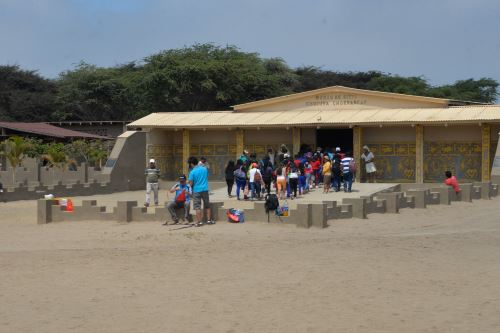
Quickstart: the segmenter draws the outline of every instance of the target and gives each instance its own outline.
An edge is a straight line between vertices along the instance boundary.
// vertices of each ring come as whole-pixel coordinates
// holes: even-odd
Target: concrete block
[[[383,199],[378,199],[373,196],[375,195],[372,195],[368,196],[362,196],[360,197],[366,200],[366,214],[379,213],[385,213],[386,211],[386,207],[385,200]]]
[[[376,198],[378,199],[385,200],[385,203],[386,213],[399,213],[400,201],[402,194],[401,192],[395,192],[389,193],[391,192],[387,193],[377,193]]]
[[[128,222],[132,221],[132,208],[137,206],[137,201],[118,201],[117,204],[117,208],[116,213],[118,222]]]
[[[327,221],[328,215],[328,205],[325,203],[312,203],[311,206],[311,210],[310,221],[312,226],[315,227],[322,228],[326,228],[328,225]]]
[[[473,184],[472,187],[472,192],[471,197],[473,200],[477,200],[481,199],[481,186],[479,185]]]
[[[349,219],[353,217],[353,205],[351,204],[342,204],[339,206],[339,210],[337,218],[340,219]]]
[[[452,187],[448,186],[442,186],[434,188],[431,189],[431,193],[438,193],[439,195],[439,204],[444,205],[450,205],[451,203],[452,198],[456,196],[454,191],[453,191]]]
[[[433,191],[431,189],[426,197],[426,204],[429,205],[436,205],[440,204],[440,193],[437,191]]]
[[[498,196],[498,184],[491,184],[491,197],[495,197]]]
[[[466,202],[470,202],[472,201],[473,193],[473,184],[471,183],[463,183],[465,184],[460,184],[461,191],[458,196],[458,200],[461,201]]]
[[[92,207],[97,205],[97,200],[82,200],[82,207]]]
[[[491,182],[479,182],[473,184],[476,185],[480,187],[480,198],[484,200],[488,200],[491,199]]]
[[[408,193],[414,197],[415,208],[426,208],[427,202],[427,198],[429,195],[429,190],[425,189],[411,189],[406,192],[407,193]]]
[[[211,202],[210,204],[211,208],[211,212],[212,216],[211,216],[214,221],[218,221],[219,220],[219,208],[223,207],[224,206],[224,202]],[[225,215],[222,215],[220,218],[224,218]]]
[[[39,199],[38,201],[37,199],[37,224],[46,224],[52,222],[52,206],[55,205],[56,201],[54,200]]]
[[[345,204],[351,204],[352,206],[352,217],[364,219],[367,217],[366,202],[366,198],[343,198],[342,203]]]
[[[326,204],[327,208],[327,219],[337,219],[340,211],[340,209],[337,205],[337,201],[325,200],[321,202],[324,204]]]
[[[312,225],[312,204],[308,203],[299,203],[296,210],[290,211],[289,220],[291,221],[288,221],[297,225],[297,227],[306,228],[310,228]]]

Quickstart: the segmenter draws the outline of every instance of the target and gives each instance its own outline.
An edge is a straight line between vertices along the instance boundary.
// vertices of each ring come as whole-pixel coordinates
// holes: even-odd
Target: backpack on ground
[[[228,222],[235,223],[243,223],[244,221],[244,211],[231,208],[229,209],[228,209],[226,214],[228,218]]]
[[[269,215],[271,211],[276,211],[279,207],[279,202],[278,198],[276,194],[267,194],[265,198],[265,210],[268,215],[268,223],[269,221]]]

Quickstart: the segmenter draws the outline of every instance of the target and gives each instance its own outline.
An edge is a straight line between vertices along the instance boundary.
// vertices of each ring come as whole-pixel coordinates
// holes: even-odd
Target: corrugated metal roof
[[[464,106],[445,108],[392,109],[335,110],[301,111],[269,111],[245,113],[230,111],[191,112],[180,112],[154,113],[133,122],[128,127],[155,128],[199,128],[222,127],[270,127],[293,126],[320,126],[325,125],[334,126],[391,124],[460,123],[483,122],[500,122],[500,105],[482,105],[480,106]]]
[[[36,123],[14,122],[0,122],[0,128],[4,128],[20,132],[28,133],[50,137],[63,138],[78,138],[101,139],[109,139],[109,138],[97,135],[76,131],[66,129],[55,126],[45,123]]]

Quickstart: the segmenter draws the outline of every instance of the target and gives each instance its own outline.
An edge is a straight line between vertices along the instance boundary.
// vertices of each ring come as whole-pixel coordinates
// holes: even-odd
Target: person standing
[[[230,160],[227,165],[225,169],[225,178],[226,180],[228,197],[231,198],[232,196],[232,190],[234,183],[235,178],[234,174],[235,168],[236,170],[235,164],[233,160]]]
[[[324,184],[323,193],[329,193],[331,182],[331,163],[329,157],[325,154],[323,158],[324,161],[322,169],[323,171],[323,182]]]
[[[240,200],[240,190],[244,190],[246,186],[246,169],[245,165],[240,165],[240,167],[235,170],[233,174],[234,174],[235,179],[236,183],[236,192],[237,200]]]
[[[264,162],[262,177],[264,182],[265,188],[266,193],[269,194],[271,193],[271,184],[273,180],[273,164],[269,161]]]
[[[249,172],[249,180],[251,195],[251,200],[260,199],[261,188],[262,182],[262,175],[258,167],[257,163],[252,163],[251,168]]]
[[[313,159],[311,162],[312,171],[313,183],[313,188],[315,188],[319,186],[320,179],[321,159],[319,155],[315,155],[314,154]]]
[[[174,199],[165,206],[170,214],[174,224],[179,224],[179,219],[175,210],[179,208],[184,208],[184,213],[183,217],[185,221],[189,221],[190,199],[192,192],[191,185],[187,184],[185,175],[181,175],[179,178],[179,182],[174,185],[169,191],[171,193],[175,193]],[[168,221],[163,224],[168,225]]]
[[[202,226],[205,224],[216,224],[211,218],[211,213],[209,197],[208,174],[208,170],[206,167],[198,165],[198,161],[196,157],[189,157],[188,162],[189,165],[192,169],[190,173],[188,179],[192,188],[193,194],[193,208],[196,212],[196,216],[197,222],[196,226]],[[203,204],[203,208],[206,213],[207,220],[205,223],[203,219],[202,202]]]
[[[352,190],[353,174],[354,166],[354,160],[352,157],[352,153],[349,152],[345,154],[345,156],[341,161],[344,184],[344,192],[349,192],[349,194]]]
[[[157,168],[154,159],[149,159],[149,167],[145,169],[146,181],[146,199],[144,205],[145,207],[149,207],[150,203],[151,191],[154,193],[154,202],[157,207],[159,201],[158,197],[159,183],[160,169]]]
[[[279,167],[276,171],[276,192],[279,199],[283,199],[287,185],[286,178],[284,174],[283,176],[283,168]]]
[[[367,145],[366,144],[363,148],[363,154],[361,155],[361,159],[363,160],[365,164],[365,168],[367,176],[367,178],[369,183],[373,183],[375,182],[375,178],[376,168],[374,162],[374,154],[372,153]]]
[[[339,192],[340,190],[341,185],[343,181],[343,175],[341,163],[342,158],[341,158],[340,154],[335,153],[332,163],[332,170],[333,186],[334,192]]]
[[[296,198],[297,198],[297,194],[298,184],[299,173],[298,169],[293,162],[290,165],[289,176],[290,192],[290,196],[292,200]]]

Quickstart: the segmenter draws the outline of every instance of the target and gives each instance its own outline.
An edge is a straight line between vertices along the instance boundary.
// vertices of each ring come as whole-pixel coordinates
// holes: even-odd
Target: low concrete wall
[[[64,197],[83,196],[99,194],[108,194],[113,193],[112,189],[109,185],[109,183],[101,183],[95,182],[83,184],[79,183],[66,185],[61,183],[60,184],[47,186],[43,185],[27,186],[23,184],[15,188],[5,188],[3,193],[0,193],[0,201],[4,202],[22,200],[31,200],[43,198],[47,194],[52,194],[56,197]]]
[[[403,208],[423,209],[430,205],[451,205],[453,201],[463,201],[470,202],[474,199],[489,199],[493,196],[499,195],[497,185],[488,183],[468,184],[463,184],[461,193],[458,197],[449,187],[438,184],[431,188],[426,184],[413,184],[403,191],[388,192],[384,191],[360,198],[343,198],[341,205],[336,201],[326,200],[322,202],[299,202],[296,209],[290,209],[288,217],[278,216],[273,212],[266,214],[264,201],[253,202],[253,208],[244,210],[246,222],[259,222],[279,224],[290,224],[302,228],[316,227],[321,228],[327,227],[329,220],[357,218],[364,219],[370,214],[381,213],[388,213],[397,214]],[[83,201],[82,206],[74,206],[74,212],[66,212],[58,206],[55,200],[49,200],[39,199],[38,204],[38,223],[42,224],[51,222],[64,221],[97,220],[116,221],[120,222],[157,221],[171,220],[165,207],[157,207],[154,213],[149,213],[145,207],[139,207],[137,201],[119,201],[116,207],[109,209],[97,205],[96,200],[89,200]],[[212,216],[215,220],[225,220],[228,207],[224,207],[222,202],[211,202]],[[94,183],[97,191],[100,184]]]

